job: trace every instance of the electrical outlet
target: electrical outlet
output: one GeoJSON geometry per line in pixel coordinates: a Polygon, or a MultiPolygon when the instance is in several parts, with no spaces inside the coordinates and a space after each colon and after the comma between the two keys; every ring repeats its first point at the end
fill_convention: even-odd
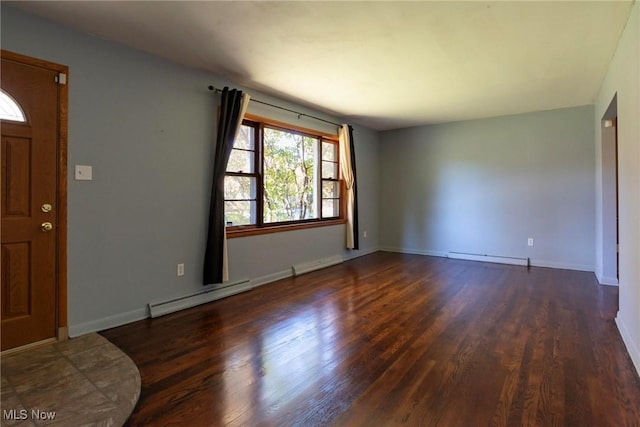
{"type": "Polygon", "coordinates": [[[533,247],[534,245],[534,239],[532,238],[528,238],[528,242],[527,243],[529,247],[533,247]]]}
{"type": "Polygon", "coordinates": [[[367,238],[367,232],[365,229],[363,232],[363,237],[366,238],[367,238]]]}
{"type": "Polygon", "coordinates": [[[178,264],[177,265],[177,276],[184,276],[184,263],[180,263],[178,264]]]}

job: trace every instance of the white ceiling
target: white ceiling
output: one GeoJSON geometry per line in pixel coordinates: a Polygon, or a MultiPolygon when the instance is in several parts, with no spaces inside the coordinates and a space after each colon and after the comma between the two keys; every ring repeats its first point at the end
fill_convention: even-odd
{"type": "Polygon", "coordinates": [[[11,2],[15,7],[80,30],[194,67],[211,71],[247,87],[294,101],[378,130],[592,104],[632,8],[631,1],[525,2],[400,2],[394,1],[372,2],[233,2],[151,1],[143,2],[11,2]]]}

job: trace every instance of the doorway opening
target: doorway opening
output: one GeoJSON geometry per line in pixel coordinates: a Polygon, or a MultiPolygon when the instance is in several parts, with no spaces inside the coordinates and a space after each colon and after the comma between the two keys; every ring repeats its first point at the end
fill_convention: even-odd
{"type": "Polygon", "coordinates": [[[618,201],[618,155],[617,130],[618,126],[617,117],[617,95],[615,95],[601,120],[602,190],[602,267],[600,283],[607,285],[619,285],[619,260],[618,201]]]}

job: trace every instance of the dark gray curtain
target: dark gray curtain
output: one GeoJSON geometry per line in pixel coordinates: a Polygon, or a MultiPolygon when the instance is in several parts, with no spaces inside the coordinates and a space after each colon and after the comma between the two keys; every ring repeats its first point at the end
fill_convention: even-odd
{"type": "Polygon", "coordinates": [[[351,166],[353,174],[354,182],[353,186],[354,196],[354,207],[353,211],[354,215],[353,224],[354,239],[353,241],[354,245],[353,249],[358,251],[359,247],[358,207],[357,184],[356,161],[354,141],[353,134],[353,128],[350,124],[349,127],[350,155],[351,157],[351,166]]]}
{"type": "Polygon", "coordinates": [[[210,204],[208,230],[203,273],[203,285],[223,282],[225,220],[224,215],[224,181],[226,168],[233,146],[236,131],[242,119],[242,91],[225,87],[222,92],[217,131],[210,204]]]}

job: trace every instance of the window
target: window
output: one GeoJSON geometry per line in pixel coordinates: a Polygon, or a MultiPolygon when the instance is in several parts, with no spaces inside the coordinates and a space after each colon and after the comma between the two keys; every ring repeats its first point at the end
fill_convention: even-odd
{"type": "Polygon", "coordinates": [[[288,225],[295,226],[323,225],[328,221],[341,220],[341,185],[338,155],[338,140],[336,136],[291,127],[278,123],[253,118],[244,120],[231,153],[225,176],[225,220],[230,231],[269,229],[288,225]]]}
{"type": "Polygon", "coordinates": [[[225,202],[225,219],[228,225],[245,225],[257,223],[257,192],[258,178],[256,171],[257,154],[256,145],[256,133],[254,127],[245,125],[243,122],[231,153],[227,167],[224,184],[225,202]]]}
{"type": "Polygon", "coordinates": [[[26,122],[25,116],[17,102],[8,94],[3,90],[0,89],[0,119],[5,120],[20,122],[26,122]]]}

